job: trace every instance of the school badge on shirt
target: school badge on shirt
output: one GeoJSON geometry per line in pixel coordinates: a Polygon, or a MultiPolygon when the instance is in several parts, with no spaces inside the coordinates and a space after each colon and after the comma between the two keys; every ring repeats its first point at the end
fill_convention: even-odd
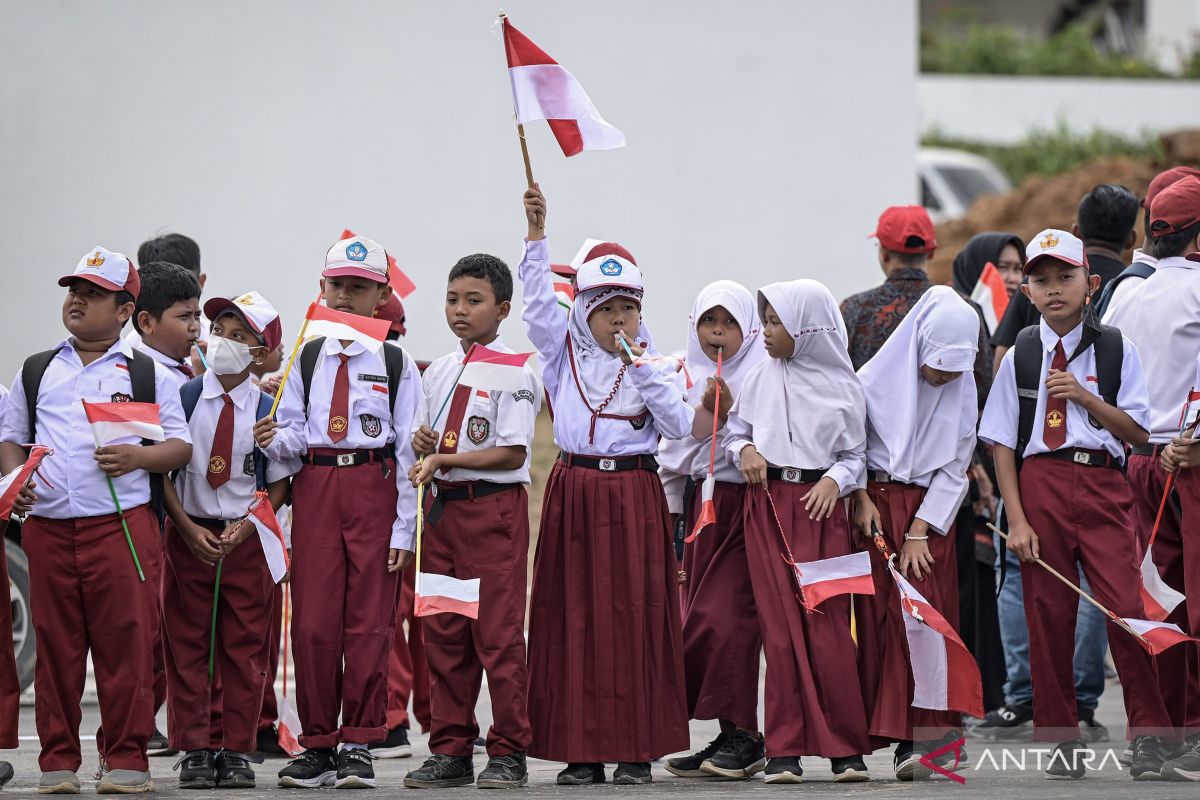
{"type": "Polygon", "coordinates": [[[382,424],[380,418],[367,414],[362,414],[360,417],[361,426],[364,434],[371,438],[378,437],[382,431],[382,424]]]}
{"type": "Polygon", "coordinates": [[[490,431],[490,423],[486,418],[478,416],[471,416],[468,421],[468,437],[474,444],[479,445],[488,438],[490,431]]]}
{"type": "Polygon", "coordinates": [[[226,460],[220,456],[214,456],[209,459],[208,470],[209,472],[215,474],[220,474],[224,472],[227,466],[226,460]]]}
{"type": "Polygon", "coordinates": [[[346,429],[347,421],[345,417],[341,416],[336,416],[329,419],[329,429],[336,433],[340,433],[346,429]]]}
{"type": "Polygon", "coordinates": [[[1046,423],[1049,428],[1058,428],[1062,426],[1064,422],[1064,416],[1059,410],[1051,410],[1046,417],[1046,423]]]}
{"type": "Polygon", "coordinates": [[[449,449],[453,449],[457,446],[458,436],[456,432],[452,431],[447,431],[443,438],[443,446],[449,449]]]}

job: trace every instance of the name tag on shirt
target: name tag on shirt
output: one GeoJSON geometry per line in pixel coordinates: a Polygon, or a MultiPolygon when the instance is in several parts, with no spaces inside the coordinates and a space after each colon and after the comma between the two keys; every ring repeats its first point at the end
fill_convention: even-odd
{"type": "Polygon", "coordinates": [[[359,373],[356,378],[360,381],[367,381],[386,384],[388,380],[386,375],[378,375],[363,373],[359,373]]]}

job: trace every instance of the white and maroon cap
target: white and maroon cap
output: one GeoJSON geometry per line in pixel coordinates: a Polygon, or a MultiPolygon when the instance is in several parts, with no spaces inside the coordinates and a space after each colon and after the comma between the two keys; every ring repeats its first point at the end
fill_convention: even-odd
{"type": "Polygon", "coordinates": [[[361,236],[355,236],[339,241],[331,247],[327,253],[322,277],[340,277],[351,276],[360,277],[382,283],[388,283],[388,256],[380,244],[361,236]]]}
{"type": "Polygon", "coordinates": [[[592,247],[578,268],[576,276],[576,291],[581,292],[602,287],[616,287],[631,290],[639,300],[643,289],[642,276],[632,255],[621,245],[610,242],[601,242],[592,247]]]}
{"type": "Polygon", "coordinates": [[[1056,229],[1045,229],[1031,239],[1026,250],[1027,259],[1023,269],[1024,274],[1028,275],[1037,262],[1045,258],[1053,258],[1074,266],[1088,268],[1088,264],[1083,243],[1079,238],[1068,232],[1056,229]]]}
{"type": "Polygon", "coordinates": [[[113,292],[128,291],[136,300],[140,293],[140,278],[130,259],[123,254],[112,252],[100,246],[96,246],[81,258],[73,273],[59,279],[58,284],[65,287],[78,277],[113,292]]]}
{"type": "Polygon", "coordinates": [[[205,316],[214,322],[223,314],[230,312],[236,314],[253,331],[260,337],[268,351],[273,351],[280,346],[282,338],[282,330],[278,311],[261,295],[254,290],[233,299],[221,298],[212,298],[205,302],[203,309],[205,316]]]}

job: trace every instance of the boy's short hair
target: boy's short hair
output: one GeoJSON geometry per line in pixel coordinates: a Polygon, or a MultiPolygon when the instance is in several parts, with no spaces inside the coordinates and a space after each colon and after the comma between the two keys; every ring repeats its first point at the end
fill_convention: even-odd
{"type": "Polygon", "coordinates": [[[930,258],[930,253],[926,252],[909,253],[883,248],[889,257],[897,261],[902,265],[909,268],[923,268],[930,258]]]}
{"type": "Polygon", "coordinates": [[[1200,234],[1200,221],[1180,231],[1165,234],[1153,239],[1153,246],[1154,256],[1159,259],[1182,256],[1186,254],[1200,234]]]}
{"type": "Polygon", "coordinates": [[[142,331],[137,322],[137,317],[142,311],[146,311],[155,319],[160,319],[165,311],[177,302],[200,298],[201,290],[198,280],[189,270],[177,264],[162,262],[152,262],[142,265],[138,271],[141,281],[141,291],[137,300],[134,313],[134,327],[140,335],[142,331]]]}
{"type": "Polygon", "coordinates": [[[492,287],[497,303],[511,301],[513,290],[512,274],[508,266],[500,259],[489,254],[479,253],[460,258],[450,271],[448,283],[462,277],[473,277],[488,281],[492,287]]]}
{"type": "Polygon", "coordinates": [[[1137,220],[1138,200],[1131,190],[1119,184],[1102,184],[1096,186],[1081,199],[1077,208],[1077,222],[1081,239],[1106,243],[1119,248],[1123,247],[1137,220]]]}
{"type": "Polygon", "coordinates": [[[188,270],[198,279],[201,273],[201,262],[200,249],[196,241],[185,235],[177,233],[169,233],[144,241],[139,247],[137,253],[138,264],[144,266],[158,261],[178,265],[188,270]]]}

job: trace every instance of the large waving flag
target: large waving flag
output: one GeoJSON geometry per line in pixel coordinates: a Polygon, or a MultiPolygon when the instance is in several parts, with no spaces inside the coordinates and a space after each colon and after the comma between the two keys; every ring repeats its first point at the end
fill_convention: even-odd
{"type": "Polygon", "coordinates": [[[546,119],[565,156],[569,157],[586,150],[603,150],[619,148],[625,145],[624,134],[604,120],[576,78],[512,25],[508,18],[503,18],[503,36],[513,94],[515,115],[518,123],[546,119]]]}
{"type": "Polygon", "coordinates": [[[278,584],[287,573],[290,567],[283,535],[278,519],[270,504],[265,497],[260,497],[249,510],[248,518],[256,528],[273,581],[278,584]]]}
{"type": "Polygon", "coordinates": [[[386,320],[342,312],[316,303],[312,303],[306,316],[307,322],[306,336],[322,336],[333,339],[359,341],[370,351],[376,352],[382,347],[390,328],[390,322],[386,320]]]}
{"type": "Polygon", "coordinates": [[[33,445],[29,455],[24,464],[0,478],[0,528],[10,518],[14,505],[21,490],[27,483],[44,458],[53,452],[47,447],[42,445],[33,445]]]}
{"type": "MultiPolygon", "coordinates": [[[[415,285],[403,270],[399,268],[395,258],[385,251],[389,270],[389,283],[401,299],[405,298],[415,290],[415,285]]],[[[344,229],[340,238],[342,240],[352,238],[356,235],[350,229],[344,229]]]]}
{"type": "Polygon", "coordinates": [[[524,367],[532,353],[508,353],[492,350],[482,345],[476,344],[470,348],[464,361],[464,365],[457,383],[480,390],[516,392],[525,386],[524,367]]]}
{"type": "Polygon", "coordinates": [[[415,585],[419,588],[415,598],[415,616],[427,616],[440,613],[454,613],[478,620],[479,592],[480,578],[463,580],[448,576],[432,573],[418,573],[415,585]]]}
{"type": "Polygon", "coordinates": [[[993,263],[989,261],[985,265],[980,277],[971,293],[970,297],[981,309],[988,329],[989,335],[994,333],[1007,308],[1009,301],[1008,294],[1002,277],[993,263]]]}
{"type": "Polygon", "coordinates": [[[1122,618],[1123,622],[1139,636],[1139,643],[1152,655],[1156,655],[1175,645],[1187,642],[1197,642],[1198,640],[1188,636],[1176,625],[1158,621],[1152,621],[1129,618],[1122,618]]]}
{"type": "Polygon", "coordinates": [[[1161,622],[1166,619],[1177,606],[1185,599],[1184,595],[1175,590],[1163,581],[1151,556],[1151,549],[1147,548],[1141,566],[1142,585],[1140,593],[1146,615],[1149,620],[1161,622]]]}
{"type": "Polygon", "coordinates": [[[108,402],[94,403],[83,400],[86,417],[92,427],[94,437],[98,447],[104,446],[122,438],[133,437],[160,442],[165,441],[165,433],[161,424],[158,404],[133,402],[108,402]]]}
{"type": "Polygon", "coordinates": [[[866,551],[809,562],[800,562],[793,565],[801,590],[801,602],[807,610],[813,610],[823,601],[834,596],[851,593],[873,595],[875,591],[870,556],[866,551]]]}

